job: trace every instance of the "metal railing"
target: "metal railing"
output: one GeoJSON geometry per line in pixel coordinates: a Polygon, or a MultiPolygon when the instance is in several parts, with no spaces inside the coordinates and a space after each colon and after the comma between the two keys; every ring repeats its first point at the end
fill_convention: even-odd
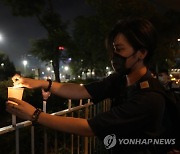
{"type": "MultiPolygon", "coordinates": [[[[31,154],[39,153],[43,153],[45,154],[49,153],[54,154],[68,153],[73,154],[86,154],[99,153],[97,154],[103,153],[105,153],[101,151],[103,150],[99,144],[100,144],[96,137],[82,137],[77,135],[71,134],[70,134],[68,138],[66,133],[54,131],[54,148],[50,150],[48,148],[48,133],[47,128],[44,127],[43,135],[44,141],[44,149],[40,152],[35,149],[35,127],[33,126],[32,125],[31,121],[24,121],[19,123],[15,123],[15,126],[11,125],[0,128],[0,136],[3,135],[13,132],[15,133],[15,153],[18,154],[20,153],[20,135],[19,133],[22,128],[30,127],[31,141],[30,145],[28,146],[31,146],[31,154]],[[64,140],[59,148],[58,144],[58,140],[59,141],[58,137],[59,133],[61,135],[61,139],[60,140],[64,140]]],[[[64,116],[69,116],[73,117],[84,118],[86,119],[91,118],[98,114],[98,113],[107,111],[110,107],[110,102],[109,100],[105,100],[102,102],[95,105],[88,99],[86,103],[82,103],[83,101],[84,100],[80,100],[78,106],[72,107],[72,100],[68,99],[68,108],[54,113],[51,113],[51,115],[64,116]]],[[[43,111],[46,112],[46,101],[43,101],[43,111]]]]}

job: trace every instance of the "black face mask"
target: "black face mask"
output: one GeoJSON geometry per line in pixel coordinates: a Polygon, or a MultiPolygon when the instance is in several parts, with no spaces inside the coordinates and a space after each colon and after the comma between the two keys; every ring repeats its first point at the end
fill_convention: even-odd
{"type": "MultiPolygon", "coordinates": [[[[131,72],[131,68],[126,68],[125,64],[126,66],[126,60],[135,54],[136,52],[133,53],[133,54],[128,57],[124,57],[116,53],[113,53],[113,58],[112,56],[111,64],[115,72],[119,73],[121,75],[127,75],[131,72]]],[[[137,61],[133,64],[134,66],[137,61]]]]}

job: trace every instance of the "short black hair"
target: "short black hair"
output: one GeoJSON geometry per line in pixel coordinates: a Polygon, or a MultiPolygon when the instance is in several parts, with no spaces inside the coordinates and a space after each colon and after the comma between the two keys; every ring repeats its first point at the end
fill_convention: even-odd
{"type": "Polygon", "coordinates": [[[112,54],[114,50],[113,44],[115,37],[119,34],[123,34],[127,39],[130,44],[131,44],[135,51],[142,50],[147,50],[147,55],[144,60],[144,64],[148,64],[150,59],[152,56],[156,47],[157,41],[157,34],[155,29],[151,22],[145,19],[141,18],[128,18],[118,21],[117,23],[111,31],[106,41],[106,46],[107,48],[110,52],[112,56],[112,54]]]}

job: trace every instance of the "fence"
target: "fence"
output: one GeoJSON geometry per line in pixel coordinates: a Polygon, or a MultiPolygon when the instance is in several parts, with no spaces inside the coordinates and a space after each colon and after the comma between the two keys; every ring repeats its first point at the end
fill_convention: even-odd
{"type": "MultiPolygon", "coordinates": [[[[42,137],[44,142],[39,145],[43,144],[43,148],[39,151],[37,150],[35,145],[36,141],[36,137],[35,128],[32,124],[31,121],[22,121],[24,122],[16,123],[14,126],[12,125],[7,126],[0,128],[0,136],[3,136],[9,133],[14,133],[15,135],[15,149],[13,153],[19,154],[21,146],[20,142],[25,142],[20,140],[20,131],[28,127],[30,128],[30,132],[31,140],[29,147],[31,147],[29,153],[33,154],[38,153],[38,154],[42,153],[47,154],[47,153],[56,154],[68,153],[73,154],[89,154],[96,153],[100,154],[105,152],[101,144],[96,137],[83,137],[72,134],[68,134],[60,132],[54,131],[54,137],[53,142],[48,136],[48,132],[49,134],[48,128],[43,128],[43,133],[42,137]],[[51,140],[51,146],[49,146],[49,140],[51,140]]],[[[68,100],[68,105],[67,109],[63,110],[54,113],[50,113],[53,115],[62,116],[69,116],[73,117],[84,118],[86,119],[91,118],[97,115],[98,113],[107,111],[110,107],[110,102],[109,100],[105,100],[102,102],[95,105],[88,99],[89,100],[80,100],[78,106],[72,106],[72,100],[68,100]],[[86,101],[86,103],[83,102],[86,101]]],[[[43,111],[46,112],[46,101],[43,101],[43,111]]],[[[51,137],[52,138],[52,134],[51,137]]]]}

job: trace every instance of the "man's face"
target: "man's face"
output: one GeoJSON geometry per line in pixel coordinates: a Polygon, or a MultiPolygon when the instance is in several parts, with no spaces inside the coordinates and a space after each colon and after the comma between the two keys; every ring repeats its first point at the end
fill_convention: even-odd
{"type": "Polygon", "coordinates": [[[138,59],[137,55],[135,54],[133,55],[134,51],[135,52],[133,48],[128,42],[128,41],[124,35],[123,34],[119,34],[115,37],[114,42],[114,53],[118,54],[124,57],[130,57],[126,59],[125,67],[128,68],[132,67],[132,66],[138,59]],[[131,56],[132,54],[133,56],[131,56]]]}
{"type": "Polygon", "coordinates": [[[169,76],[165,73],[159,73],[158,77],[159,81],[163,84],[166,84],[169,80],[169,76]]]}

